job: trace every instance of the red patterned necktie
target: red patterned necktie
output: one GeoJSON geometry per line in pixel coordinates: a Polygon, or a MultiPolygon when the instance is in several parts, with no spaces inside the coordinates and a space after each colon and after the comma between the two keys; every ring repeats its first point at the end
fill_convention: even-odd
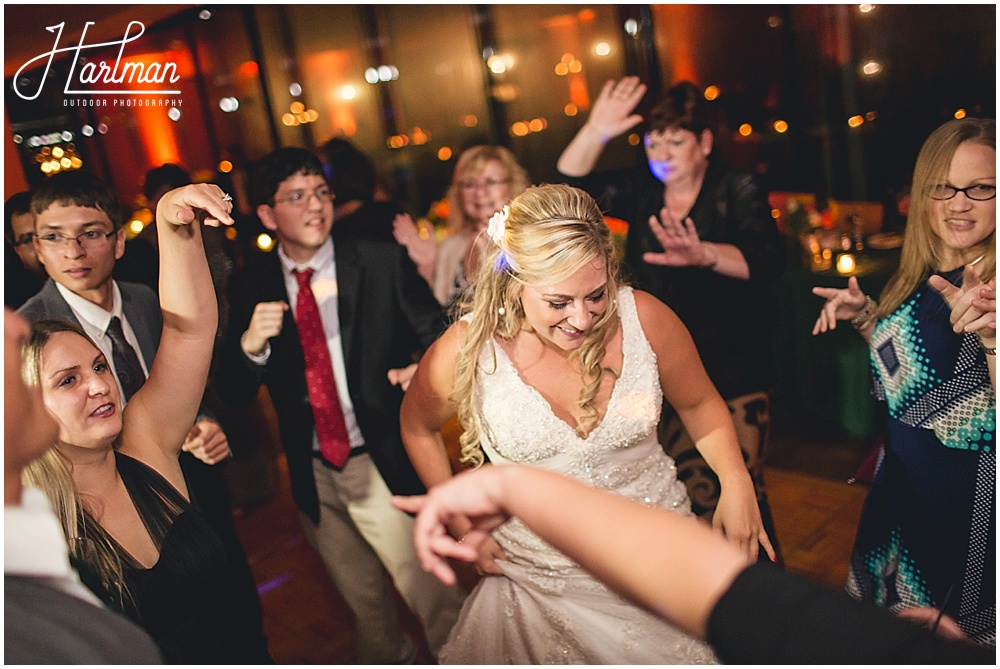
{"type": "Polygon", "coordinates": [[[298,294],[296,304],[295,319],[304,355],[306,380],[322,456],[325,460],[338,467],[343,467],[349,456],[351,447],[333,373],[328,346],[317,303],[310,284],[314,269],[292,270],[298,282],[298,294]]]}

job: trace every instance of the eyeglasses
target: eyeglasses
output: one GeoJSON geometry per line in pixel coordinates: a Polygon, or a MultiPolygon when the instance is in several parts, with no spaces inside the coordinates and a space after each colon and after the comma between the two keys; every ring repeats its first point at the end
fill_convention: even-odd
{"type": "Polygon", "coordinates": [[[996,186],[985,184],[974,184],[964,188],[960,188],[947,184],[939,184],[928,187],[927,191],[927,195],[933,199],[941,201],[953,199],[960,192],[965,194],[969,199],[977,201],[987,201],[995,198],[996,194],[996,186]]]}
{"type": "Polygon", "coordinates": [[[462,191],[473,192],[481,188],[488,190],[494,190],[510,183],[510,179],[506,179],[502,180],[498,179],[488,179],[481,181],[467,180],[459,182],[458,186],[462,191]]]}
{"type": "Polygon", "coordinates": [[[105,232],[97,230],[89,230],[76,236],[70,236],[59,233],[49,233],[42,235],[36,235],[39,242],[48,247],[60,247],[74,241],[84,249],[96,248],[107,239],[117,234],[117,231],[105,232]]]}
{"type": "Polygon", "coordinates": [[[334,194],[325,186],[321,186],[311,192],[303,190],[295,191],[291,193],[286,197],[278,198],[274,198],[273,202],[276,204],[285,202],[295,207],[302,207],[306,206],[312,197],[316,197],[322,204],[328,201],[333,201],[335,198],[334,194]]]}
{"type": "Polygon", "coordinates": [[[31,243],[34,237],[34,233],[28,232],[29,233],[24,233],[17,237],[13,242],[13,246],[16,248],[31,243]]]}

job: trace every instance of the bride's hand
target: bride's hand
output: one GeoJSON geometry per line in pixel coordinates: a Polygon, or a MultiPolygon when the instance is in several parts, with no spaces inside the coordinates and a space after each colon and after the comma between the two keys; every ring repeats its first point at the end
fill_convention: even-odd
{"type": "Polygon", "coordinates": [[[745,484],[723,483],[717,507],[713,517],[713,526],[721,530],[728,540],[741,548],[752,562],[756,560],[761,545],[773,563],[776,559],[776,554],[763,525],[752,481],[747,474],[745,484]]]}
{"type": "Polygon", "coordinates": [[[506,560],[506,558],[496,541],[491,537],[486,537],[479,546],[479,554],[475,564],[476,572],[481,575],[491,574],[496,575],[503,574],[495,560],[506,560]]]}

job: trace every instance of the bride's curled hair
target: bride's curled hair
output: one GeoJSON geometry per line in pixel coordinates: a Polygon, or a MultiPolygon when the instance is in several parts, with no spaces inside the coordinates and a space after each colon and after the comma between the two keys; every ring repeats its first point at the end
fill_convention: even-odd
{"type": "Polygon", "coordinates": [[[462,463],[475,467],[484,462],[480,443],[483,424],[478,409],[478,395],[475,380],[478,367],[487,375],[496,371],[496,355],[492,345],[494,337],[509,340],[528,327],[521,303],[521,293],[524,286],[560,283],[588,263],[599,262],[606,267],[608,306],[588,331],[581,346],[572,353],[579,363],[584,383],[578,402],[585,416],[576,429],[580,435],[589,433],[600,422],[594,400],[605,370],[601,366],[607,344],[617,327],[618,265],[610,229],[595,201],[584,191],[564,185],[543,185],[529,188],[511,201],[507,218],[501,226],[491,224],[478,274],[465,294],[460,310],[468,326],[457,355],[451,402],[455,407],[463,431],[460,438],[462,463]],[[478,364],[485,346],[492,364],[478,364]]]}

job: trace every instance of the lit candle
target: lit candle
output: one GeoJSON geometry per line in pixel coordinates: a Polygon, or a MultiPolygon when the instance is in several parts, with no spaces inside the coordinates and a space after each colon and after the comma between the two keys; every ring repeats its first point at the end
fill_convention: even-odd
{"type": "Polygon", "coordinates": [[[854,255],[847,253],[838,255],[836,265],[838,273],[846,275],[847,274],[851,274],[855,271],[856,265],[854,255]]]}

